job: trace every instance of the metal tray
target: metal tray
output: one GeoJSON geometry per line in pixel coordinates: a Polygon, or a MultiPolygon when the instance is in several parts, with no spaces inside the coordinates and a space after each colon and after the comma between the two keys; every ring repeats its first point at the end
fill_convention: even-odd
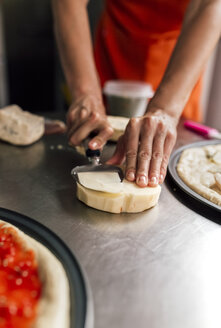
{"type": "Polygon", "coordinates": [[[210,145],[220,144],[221,142],[220,140],[204,140],[206,141],[202,141],[189,144],[179,148],[174,152],[171,155],[168,167],[168,172],[170,176],[177,186],[181,188],[185,193],[207,207],[208,207],[221,213],[221,207],[208,200],[197,193],[187,186],[179,176],[176,169],[177,165],[178,162],[182,152],[186,149],[190,148],[207,146],[210,145]]]}
{"type": "Polygon", "coordinates": [[[28,217],[13,211],[6,209],[0,208],[0,219],[1,219],[14,225],[24,232],[44,245],[61,261],[68,277],[70,287],[71,309],[70,313],[71,319],[71,323],[70,328],[93,328],[93,321],[92,304],[88,302],[88,286],[79,264],[69,249],[59,237],[46,227],[34,220],[28,217]]]}

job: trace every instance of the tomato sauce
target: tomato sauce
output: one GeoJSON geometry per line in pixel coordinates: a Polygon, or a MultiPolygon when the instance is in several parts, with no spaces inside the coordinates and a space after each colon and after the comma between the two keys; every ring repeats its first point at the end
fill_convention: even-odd
{"type": "Polygon", "coordinates": [[[41,282],[39,278],[37,264],[34,252],[25,248],[25,246],[14,227],[5,227],[0,222],[0,328],[31,328],[36,317],[38,302],[41,295],[41,282]]]}

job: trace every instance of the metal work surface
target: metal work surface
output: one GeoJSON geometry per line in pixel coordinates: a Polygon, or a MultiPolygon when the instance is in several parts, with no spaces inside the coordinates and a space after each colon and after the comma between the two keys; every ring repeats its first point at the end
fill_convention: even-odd
{"type": "MultiPolygon", "coordinates": [[[[0,142],[0,206],[25,214],[47,226],[60,237],[74,253],[87,275],[93,293],[96,328],[198,328],[221,328],[220,306],[221,292],[221,226],[190,208],[176,197],[176,188],[170,188],[164,183],[158,205],[153,209],[137,214],[110,214],[89,208],[75,198],[75,186],[70,174],[71,169],[77,165],[85,164],[87,160],[68,147],[64,136],[48,136],[29,147],[15,147],[0,142]]],[[[196,141],[201,139],[190,132],[180,129],[177,146],[196,141]]],[[[105,150],[105,158],[112,153],[114,147],[108,146],[105,150]]]]}

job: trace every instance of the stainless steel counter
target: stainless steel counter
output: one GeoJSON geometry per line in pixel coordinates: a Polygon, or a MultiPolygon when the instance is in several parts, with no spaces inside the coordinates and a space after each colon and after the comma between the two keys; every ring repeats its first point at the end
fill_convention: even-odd
{"type": "MultiPolygon", "coordinates": [[[[93,294],[95,313],[95,328],[102,328],[212,328],[221,328],[221,226],[193,211],[175,197],[175,192],[164,183],[158,206],[139,214],[110,214],[92,209],[79,202],[75,197],[75,186],[70,175],[71,167],[87,162],[84,158],[68,147],[64,136],[48,136],[29,147],[15,147],[0,142],[0,206],[25,214],[44,224],[62,238],[73,252],[86,272],[93,294]]],[[[191,133],[180,129],[177,146],[201,139],[191,133]]],[[[110,145],[105,151],[105,158],[114,150],[110,145]]]]}

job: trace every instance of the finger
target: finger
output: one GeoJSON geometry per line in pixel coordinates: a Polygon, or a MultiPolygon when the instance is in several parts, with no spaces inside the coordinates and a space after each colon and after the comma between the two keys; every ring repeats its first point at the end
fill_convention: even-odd
{"type": "Polygon", "coordinates": [[[81,120],[85,120],[90,114],[91,111],[87,108],[83,106],[80,108],[80,111],[79,116],[81,120]]]}
{"type": "Polygon", "coordinates": [[[113,165],[117,164],[120,165],[124,162],[125,158],[125,148],[124,139],[124,135],[122,135],[118,140],[117,144],[116,149],[113,155],[106,163],[109,164],[113,165]]]}
{"type": "Polygon", "coordinates": [[[90,149],[99,149],[103,148],[106,143],[111,136],[112,136],[113,132],[113,128],[108,125],[104,127],[103,127],[100,132],[95,136],[97,137],[92,138],[88,145],[90,149]]]}
{"type": "Polygon", "coordinates": [[[68,128],[70,128],[75,120],[76,114],[78,107],[78,105],[74,104],[72,104],[69,108],[66,116],[66,120],[68,128]]]}
{"type": "Polygon", "coordinates": [[[154,131],[154,128],[151,117],[146,117],[143,121],[141,132],[140,142],[137,161],[136,180],[136,184],[140,187],[146,187],[148,183],[148,174],[149,168],[152,152],[152,147],[154,131]]]}
{"type": "Polygon", "coordinates": [[[126,160],[126,164],[125,175],[127,180],[130,181],[135,181],[136,173],[136,169],[137,155],[139,142],[140,126],[140,119],[136,118],[132,118],[129,122],[126,128],[125,135],[125,145],[126,149],[125,150],[126,160]]]}
{"type": "Polygon", "coordinates": [[[162,127],[158,124],[156,133],[153,141],[152,156],[150,164],[149,175],[149,185],[153,187],[157,185],[159,182],[160,171],[164,150],[165,132],[164,132],[162,127]]]}
{"type": "Polygon", "coordinates": [[[78,128],[84,123],[88,120],[89,116],[90,112],[91,113],[90,109],[87,108],[83,106],[79,107],[74,110],[71,118],[70,119],[69,117],[68,139],[74,133],[77,128],[78,128]]]}
{"type": "Polygon", "coordinates": [[[66,122],[68,129],[70,128],[73,120],[73,118],[72,118],[74,114],[70,108],[69,109],[66,115],[66,122]]]}
{"type": "Polygon", "coordinates": [[[84,139],[88,137],[91,132],[96,130],[101,131],[102,129],[107,127],[107,124],[103,117],[101,117],[101,114],[97,112],[92,112],[90,116],[83,124],[78,127],[70,137],[70,143],[74,145],[75,146],[80,144],[84,139]]]}
{"type": "Polygon", "coordinates": [[[95,127],[95,125],[93,125],[90,118],[88,120],[83,123],[79,126],[74,128],[75,127],[72,127],[68,134],[69,142],[71,144],[75,146],[80,144],[83,140],[87,138],[92,131],[94,131],[95,127]]]}
{"type": "Polygon", "coordinates": [[[164,152],[161,164],[160,173],[159,183],[162,184],[165,178],[167,170],[167,168],[169,161],[170,156],[172,151],[175,144],[176,138],[176,136],[170,133],[166,136],[166,137],[164,145],[164,152]]]}

